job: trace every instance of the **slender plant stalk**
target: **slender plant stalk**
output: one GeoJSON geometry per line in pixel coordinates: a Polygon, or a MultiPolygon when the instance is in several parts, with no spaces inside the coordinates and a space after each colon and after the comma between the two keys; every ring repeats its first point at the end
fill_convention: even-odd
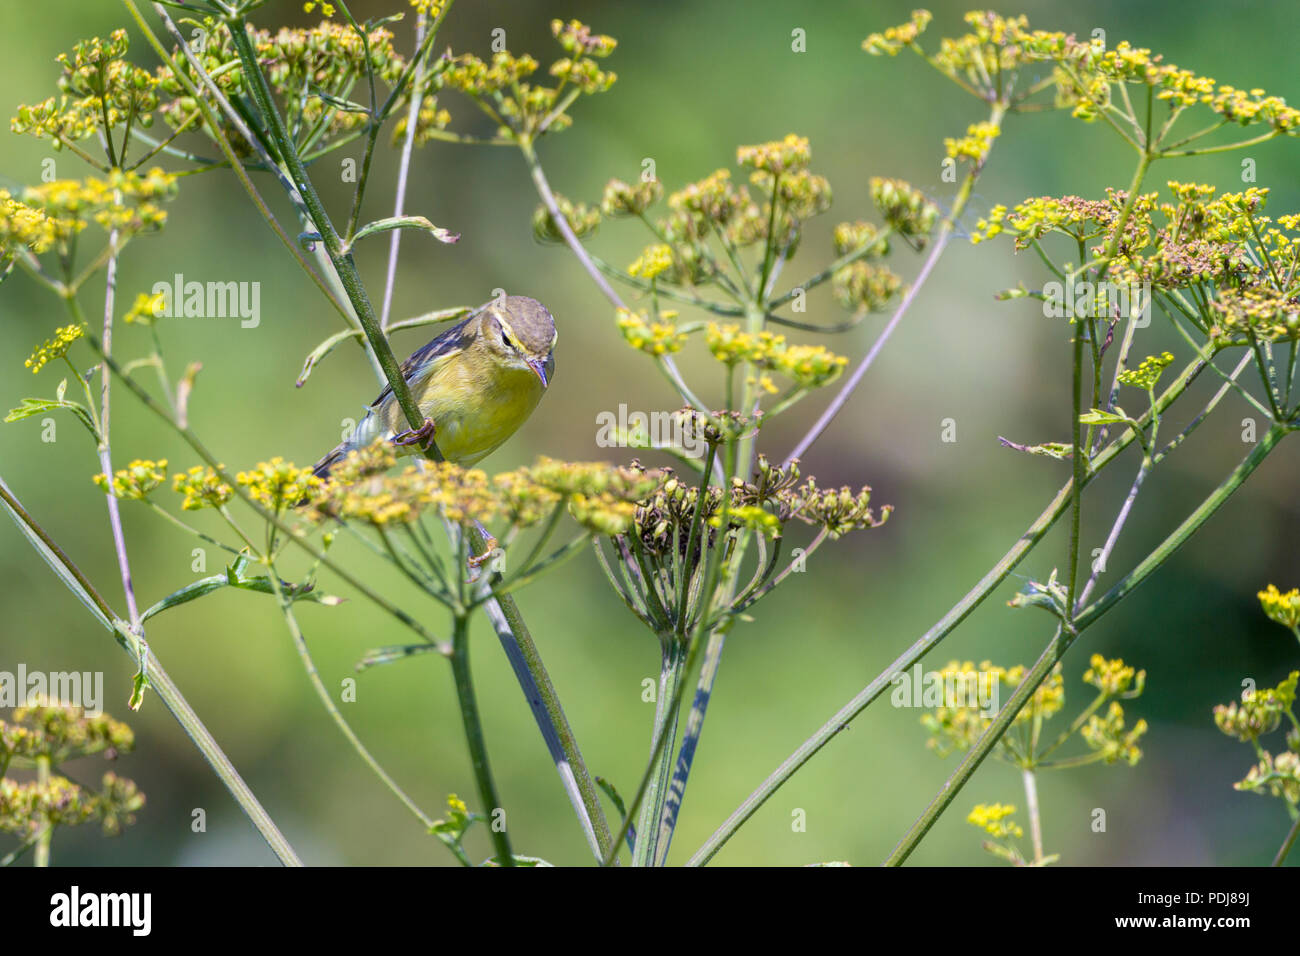
{"type": "MultiPolygon", "coordinates": [[[[146,650],[146,665],[151,687],[196,746],[281,862],[287,865],[301,865],[301,861],[181,693],[151,650],[146,650]]],[[[83,603],[134,659],[138,652],[118,629],[125,624],[75,564],[22,505],[6,484],[0,478],[0,498],[15,521],[41,544],[40,554],[74,591],[83,603]]]]}
{"type": "Polygon", "coordinates": [[[1281,867],[1284,863],[1288,855],[1300,834],[1300,814],[1297,814],[1292,826],[1277,853],[1271,865],[1274,867],[1281,867]]]}
{"type": "Polygon", "coordinates": [[[1060,627],[1035,665],[943,786],[930,805],[904,837],[886,861],[887,866],[903,863],[1002,736],[1024,704],[1078,636],[1138,586],[1180,547],[1228,500],[1291,429],[1276,425],[1266,433],[1257,446],[1194,512],[1132,571],[1104,596],[1075,616],[1071,633],[1060,627]]]}
{"type": "Polygon", "coordinates": [[[1040,809],[1035,772],[1032,768],[1025,768],[1021,771],[1026,798],[1026,806],[1031,828],[1031,836],[1034,854],[1034,864],[1041,864],[1044,858],[1040,809]]]}
{"type": "MultiPolygon", "coordinates": [[[[786,458],[787,466],[792,459],[801,458],[826,429],[846,404],[919,294],[950,241],[957,221],[969,200],[976,180],[982,168],[982,164],[969,172],[963,180],[950,212],[941,223],[930,252],[908,291],[872,347],[859,363],[822,414],[786,458]]],[[[1007,107],[999,102],[992,107],[989,121],[995,125],[1000,125],[1007,107]]]]}
{"type": "MultiPolygon", "coordinates": [[[[890,684],[894,676],[907,670],[940,642],[990,595],[1047,533],[1068,507],[1073,485],[1072,479],[1057,494],[1039,517],[972,589],[933,626],[779,765],[757,789],[747,797],[691,857],[687,865],[701,865],[708,862],[742,825],[799,769],[870,705],[890,684]]],[[[1087,484],[1135,440],[1135,431],[1127,429],[1094,458],[1093,467],[1084,478],[1087,484]]],[[[1180,396],[1205,367],[1205,361],[1198,360],[1187,367],[1157,401],[1155,408],[1161,412],[1180,396]]],[[[1149,411],[1139,420],[1140,427],[1148,421],[1153,412],[1149,411]]]]}
{"type": "Polygon", "coordinates": [[[490,771],[487,749],[470,672],[468,618],[459,614],[454,621],[451,659],[457,694],[474,773],[484,812],[489,815],[489,827],[498,865],[511,868],[515,863],[506,828],[497,826],[497,812],[505,813],[490,771]]]}
{"type": "Polygon", "coordinates": [[[885,861],[885,865],[896,866],[905,861],[920,840],[929,830],[1010,726],[1021,709],[1064,653],[1069,644],[1063,628],[1058,627],[1053,637],[1036,662],[991,723],[945,783],[939,793],[885,861]]]}
{"type": "Polygon", "coordinates": [[[381,781],[421,823],[429,831],[434,825],[435,821],[425,813],[388,773],[365,746],[337,706],[319,674],[304,635],[292,607],[292,602],[284,592],[278,572],[273,561],[267,558],[266,562],[272,587],[284,617],[296,650],[312,685],[327,711],[354,750],[381,781]]]}

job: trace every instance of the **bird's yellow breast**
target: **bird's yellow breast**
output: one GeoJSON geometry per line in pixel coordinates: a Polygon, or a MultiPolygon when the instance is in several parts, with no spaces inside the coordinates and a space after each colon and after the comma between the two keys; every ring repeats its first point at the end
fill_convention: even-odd
{"type": "MultiPolygon", "coordinates": [[[[501,364],[473,348],[436,362],[425,380],[412,382],[413,394],[423,414],[435,423],[434,439],[443,456],[449,461],[463,465],[472,465],[485,457],[507,440],[527,419],[536,407],[543,393],[541,382],[532,371],[501,364]]],[[[386,417],[390,436],[407,429],[407,422],[396,402],[392,402],[386,417]]]]}

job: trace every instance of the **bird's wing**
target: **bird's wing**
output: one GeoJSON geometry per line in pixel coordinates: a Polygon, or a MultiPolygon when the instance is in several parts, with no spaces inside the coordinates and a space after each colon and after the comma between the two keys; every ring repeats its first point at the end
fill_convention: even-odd
{"type": "MultiPolygon", "coordinates": [[[[457,353],[470,345],[476,332],[467,328],[478,316],[472,314],[470,317],[442,332],[425,345],[411,354],[400,366],[403,377],[409,384],[413,384],[423,371],[431,367],[437,358],[457,353]]],[[[392,385],[386,385],[377,398],[371,403],[371,407],[376,407],[392,394],[392,385]]]]}

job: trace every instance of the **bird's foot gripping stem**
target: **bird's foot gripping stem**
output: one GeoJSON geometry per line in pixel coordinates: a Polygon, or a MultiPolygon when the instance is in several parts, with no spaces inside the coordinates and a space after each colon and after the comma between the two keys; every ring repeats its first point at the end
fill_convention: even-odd
{"type": "Polygon", "coordinates": [[[417,429],[409,429],[394,436],[391,440],[392,444],[399,446],[417,446],[423,451],[427,452],[436,432],[436,426],[434,420],[426,418],[423,424],[417,429]]]}

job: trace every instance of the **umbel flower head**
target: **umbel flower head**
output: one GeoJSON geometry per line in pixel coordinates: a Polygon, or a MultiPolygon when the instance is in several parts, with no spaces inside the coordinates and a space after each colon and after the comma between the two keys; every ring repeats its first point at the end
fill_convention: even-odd
{"type": "Polygon", "coordinates": [[[352,453],[331,472],[330,480],[308,491],[309,513],[319,520],[358,520],[377,527],[414,522],[430,511],[456,523],[504,524],[515,530],[529,527],[549,517],[558,507],[565,507],[577,522],[594,533],[615,534],[625,530],[632,520],[635,503],[652,489],[656,475],[598,462],[565,462],[542,457],[536,464],[493,476],[448,462],[427,463],[390,474],[396,458],[382,442],[352,453]]]}
{"type": "Polygon", "coordinates": [[[50,361],[63,357],[74,342],[83,337],[85,330],[85,326],[80,324],[72,324],[57,329],[54,336],[39,346],[25,362],[25,367],[31,368],[34,374],[39,372],[50,361]]]}
{"type": "Polygon", "coordinates": [[[59,96],[50,98],[39,104],[20,107],[10,124],[13,131],[47,139],[56,150],[101,133],[107,133],[126,124],[146,128],[152,125],[153,113],[159,103],[156,78],[146,70],[127,62],[128,33],[119,28],[106,40],[96,37],[77,43],[71,54],[60,54],[57,59],[62,71],[58,80],[59,96]]]}
{"type": "Polygon", "coordinates": [[[1294,588],[1284,593],[1270,583],[1267,588],[1259,592],[1257,596],[1265,613],[1270,619],[1294,632],[1300,629],[1300,589],[1294,588]]]}
{"type": "Polygon", "coordinates": [[[134,460],[125,469],[117,471],[111,480],[102,473],[94,476],[93,480],[102,490],[119,498],[135,500],[145,500],[154,489],[162,485],[166,480],[168,463],[166,459],[155,460],[134,460]]]}
{"type": "Polygon", "coordinates": [[[545,73],[555,81],[553,87],[528,80],[541,68],[539,62],[528,54],[516,55],[506,50],[496,51],[488,62],[472,54],[462,54],[454,59],[444,75],[445,86],[469,95],[499,125],[498,135],[510,139],[529,140],[547,132],[567,128],[572,122],[567,110],[577,96],[601,93],[611,88],[618,76],[613,72],[603,69],[598,61],[609,56],[617,46],[615,38],[593,33],[589,27],[576,20],[565,22],[557,19],[551,22],[552,33],[566,55],[554,60],[545,73]]]}
{"type": "Polygon", "coordinates": [[[206,508],[219,508],[225,505],[233,495],[233,488],[222,480],[215,470],[207,466],[194,466],[186,471],[173,475],[173,490],[183,495],[182,509],[187,510],[198,510],[206,508]]]}
{"type": "MultiPolygon", "coordinates": [[[[931,733],[926,745],[940,756],[967,750],[992,723],[994,715],[977,700],[978,681],[998,683],[999,700],[1012,693],[1024,680],[1028,670],[1021,664],[1006,669],[984,660],[977,669],[972,661],[959,662],[949,661],[938,673],[944,687],[966,687],[966,692],[921,717],[921,724],[931,733]]],[[[1015,723],[1021,724],[1051,717],[1063,708],[1065,701],[1064,683],[1058,663],[1015,717],[1015,723]]],[[[999,756],[1008,757],[1004,741],[998,749],[999,756]]]]}
{"type": "MultiPolygon", "coordinates": [[[[146,801],[133,782],[110,772],[104,775],[98,793],[55,773],[45,782],[18,783],[0,776],[0,831],[32,836],[48,826],[77,825],[99,819],[105,835],[116,835],[136,821],[134,815],[146,801]]],[[[14,709],[10,721],[0,721],[0,753],[6,766],[11,760],[29,768],[38,759],[48,760],[54,768],[71,759],[101,754],[110,760],[134,747],[134,735],[128,726],[107,716],[88,717],[81,707],[39,700],[14,709]]]]}
{"type": "Polygon", "coordinates": [[[60,704],[46,700],[39,700],[14,709],[10,722],[0,722],[0,749],[9,755],[31,759],[47,756],[55,765],[71,759],[103,753],[110,758],[133,749],[135,736],[128,726],[105,715],[90,718],[80,706],[60,704]]]}

